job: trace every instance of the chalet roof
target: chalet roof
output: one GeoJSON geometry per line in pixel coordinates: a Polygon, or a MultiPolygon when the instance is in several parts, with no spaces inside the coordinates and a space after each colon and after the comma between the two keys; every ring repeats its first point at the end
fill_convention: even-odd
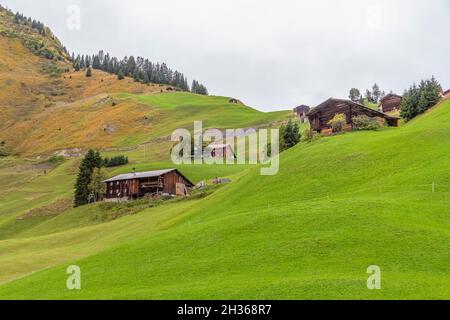
{"type": "Polygon", "coordinates": [[[308,116],[312,116],[316,114],[322,110],[327,108],[332,107],[337,104],[349,104],[354,106],[358,108],[364,109],[368,111],[375,116],[382,117],[388,119],[399,119],[399,117],[391,116],[358,103],[354,102],[350,100],[343,99],[329,98],[329,99],[312,109],[307,115],[308,116]]]}
{"type": "Polygon", "coordinates": [[[306,105],[301,105],[296,107],[295,106],[294,111],[301,112],[308,112],[310,111],[310,107],[306,105]]]}
{"type": "Polygon", "coordinates": [[[118,175],[114,177],[107,180],[103,181],[104,183],[120,181],[127,180],[137,179],[148,178],[159,177],[171,172],[176,171],[188,181],[192,184],[192,182],[188,179],[176,169],[164,169],[166,170],[161,170],[144,172],[140,172],[124,174],[118,175]]]}
{"type": "Polygon", "coordinates": [[[389,94],[388,94],[384,97],[381,99],[381,103],[382,102],[393,97],[401,98],[402,99],[403,97],[399,95],[391,93],[389,94]]]}
{"type": "Polygon", "coordinates": [[[446,91],[442,94],[445,96],[449,94],[450,94],[450,89],[446,91]]]}

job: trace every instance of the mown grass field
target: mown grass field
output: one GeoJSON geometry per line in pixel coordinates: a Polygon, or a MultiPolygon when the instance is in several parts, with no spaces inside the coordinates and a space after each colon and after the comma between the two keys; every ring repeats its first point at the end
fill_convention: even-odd
{"type": "MultiPolygon", "coordinates": [[[[0,241],[0,265],[4,284],[0,286],[0,299],[21,299],[267,299],[450,299],[449,257],[450,229],[450,173],[448,167],[450,152],[450,101],[446,101],[426,114],[400,128],[371,132],[350,133],[301,144],[281,155],[280,173],[275,176],[261,176],[257,167],[230,173],[234,181],[204,198],[146,209],[139,213],[108,222],[79,226],[44,235],[47,223],[49,230],[57,230],[50,220],[36,229],[29,229],[24,238],[18,237],[0,241]],[[82,291],[69,291],[66,287],[66,267],[73,264],[81,266],[82,291]],[[371,265],[378,265],[382,272],[382,289],[373,291],[366,289],[367,269],[371,265]],[[9,280],[33,273],[15,281],[9,280]]],[[[188,175],[203,169],[185,167],[188,175]]]]}

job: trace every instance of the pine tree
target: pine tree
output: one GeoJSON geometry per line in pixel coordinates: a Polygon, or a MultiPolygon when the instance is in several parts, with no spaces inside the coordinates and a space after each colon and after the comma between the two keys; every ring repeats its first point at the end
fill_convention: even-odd
{"type": "Polygon", "coordinates": [[[83,69],[86,67],[85,58],[83,54],[80,61],[80,68],[83,69]]]}
{"type": "Polygon", "coordinates": [[[86,72],[86,77],[92,77],[92,69],[93,68],[89,67],[86,72]]]}
{"type": "Polygon", "coordinates": [[[88,203],[89,195],[89,185],[91,182],[93,172],[95,168],[101,168],[102,164],[102,159],[99,152],[94,152],[93,150],[89,150],[80,164],[78,176],[76,182],[75,188],[74,207],[78,207],[84,205],[88,203]]]}
{"type": "Polygon", "coordinates": [[[101,64],[100,59],[98,55],[95,55],[92,60],[92,67],[95,69],[99,69],[101,68],[101,64]]]}
{"type": "Polygon", "coordinates": [[[123,71],[122,70],[121,68],[118,73],[118,80],[123,80],[125,76],[123,71]]]}
{"type": "Polygon", "coordinates": [[[423,113],[438,103],[440,99],[440,93],[442,89],[440,85],[436,79],[433,77],[428,80],[422,80],[419,85],[413,84],[409,89],[405,91],[402,102],[400,115],[408,121],[420,114],[423,113]]]}
{"type": "Polygon", "coordinates": [[[377,103],[378,103],[380,99],[381,95],[380,87],[375,83],[372,88],[372,101],[370,102],[377,103]]]}
{"type": "Polygon", "coordinates": [[[127,74],[130,75],[134,75],[134,74],[136,70],[136,62],[134,57],[132,56],[131,55],[127,62],[127,74]]]}
{"type": "Polygon", "coordinates": [[[149,84],[150,83],[150,79],[147,72],[144,72],[143,82],[146,84],[149,84]]]}
{"type": "Polygon", "coordinates": [[[365,98],[368,102],[372,102],[373,100],[373,98],[372,94],[370,90],[366,90],[365,97],[365,98]]]}
{"type": "Polygon", "coordinates": [[[283,133],[283,144],[287,149],[292,147],[298,144],[300,140],[299,126],[297,122],[293,123],[290,119],[286,126],[285,125],[282,131],[283,133]]]}

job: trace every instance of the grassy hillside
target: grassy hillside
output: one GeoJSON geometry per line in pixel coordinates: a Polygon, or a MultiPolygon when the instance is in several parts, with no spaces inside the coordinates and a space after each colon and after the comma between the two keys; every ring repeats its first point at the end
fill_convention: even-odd
{"type": "MultiPolygon", "coordinates": [[[[49,154],[57,150],[76,148],[91,148],[136,147],[140,144],[157,140],[165,142],[166,152],[170,149],[170,135],[177,128],[193,129],[194,120],[203,120],[205,128],[246,128],[254,126],[269,126],[288,118],[290,112],[263,113],[243,105],[237,105],[228,102],[229,98],[221,97],[200,96],[187,93],[161,93],[150,94],[100,94],[71,103],[65,103],[45,110],[33,116],[28,120],[18,122],[0,135],[0,139],[4,140],[9,144],[15,146],[14,150],[20,154],[49,154]]],[[[111,76],[103,74],[106,78],[111,76]]],[[[91,81],[97,81],[95,77],[91,81]]],[[[86,86],[91,87],[88,82],[86,86]]]]}
{"type": "MultiPolygon", "coordinates": [[[[448,276],[450,229],[448,212],[450,189],[450,175],[447,168],[450,146],[450,100],[401,128],[374,132],[351,133],[297,146],[282,155],[280,173],[275,176],[260,176],[256,168],[235,177],[236,181],[207,197],[190,203],[190,208],[188,202],[151,209],[133,216],[102,224],[34,238],[30,232],[25,239],[0,241],[0,248],[4,252],[2,265],[17,258],[32,260],[36,256],[43,260],[58,262],[56,250],[63,247],[66,263],[0,286],[0,298],[206,298],[263,298],[342,299],[409,298],[442,299],[450,297],[450,280],[448,276]],[[74,292],[65,289],[66,269],[69,264],[78,264],[82,271],[82,290],[74,292]],[[379,265],[382,271],[382,291],[369,291],[366,287],[368,265],[379,265]],[[97,254],[81,259],[79,253],[98,246],[109,249],[97,249],[97,254]],[[81,236],[93,232],[95,237],[81,236]],[[72,259],[68,252],[73,249],[72,259]]],[[[27,262],[38,271],[45,264],[27,262]]],[[[11,279],[15,271],[9,270],[11,279]]]]}

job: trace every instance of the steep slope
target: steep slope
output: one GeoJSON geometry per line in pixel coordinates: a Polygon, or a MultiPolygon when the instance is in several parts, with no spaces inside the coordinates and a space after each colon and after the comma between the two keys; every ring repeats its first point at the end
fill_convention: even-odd
{"type": "Polygon", "coordinates": [[[14,23],[14,14],[0,7],[0,129],[8,128],[17,121],[24,119],[35,112],[39,112],[42,108],[53,100],[59,83],[54,81],[69,67],[67,54],[59,41],[48,28],[45,28],[45,35],[25,23],[14,23]]]}
{"type": "MultiPolygon", "coordinates": [[[[0,286],[0,298],[206,298],[275,298],[329,298],[334,299],[351,298],[409,298],[442,299],[450,297],[450,282],[448,265],[450,236],[449,214],[450,174],[447,168],[450,146],[450,100],[436,108],[401,128],[379,132],[351,133],[297,146],[282,155],[279,174],[271,177],[260,176],[258,170],[252,170],[224,189],[200,201],[189,210],[180,209],[172,223],[162,223],[165,227],[149,235],[144,235],[88,258],[77,260],[76,256],[70,263],[80,265],[82,272],[82,291],[65,290],[67,264],[0,286]],[[371,265],[379,265],[382,271],[382,290],[371,291],[366,288],[367,268],[371,265]]],[[[14,257],[13,243],[0,241],[0,246],[14,257]]],[[[100,227],[109,238],[115,233],[109,223],[100,227]]],[[[62,247],[65,233],[50,236],[62,247]]],[[[131,218],[144,222],[150,216],[143,214],[131,218]]],[[[89,230],[81,228],[71,232],[84,232],[89,230]]]]}

